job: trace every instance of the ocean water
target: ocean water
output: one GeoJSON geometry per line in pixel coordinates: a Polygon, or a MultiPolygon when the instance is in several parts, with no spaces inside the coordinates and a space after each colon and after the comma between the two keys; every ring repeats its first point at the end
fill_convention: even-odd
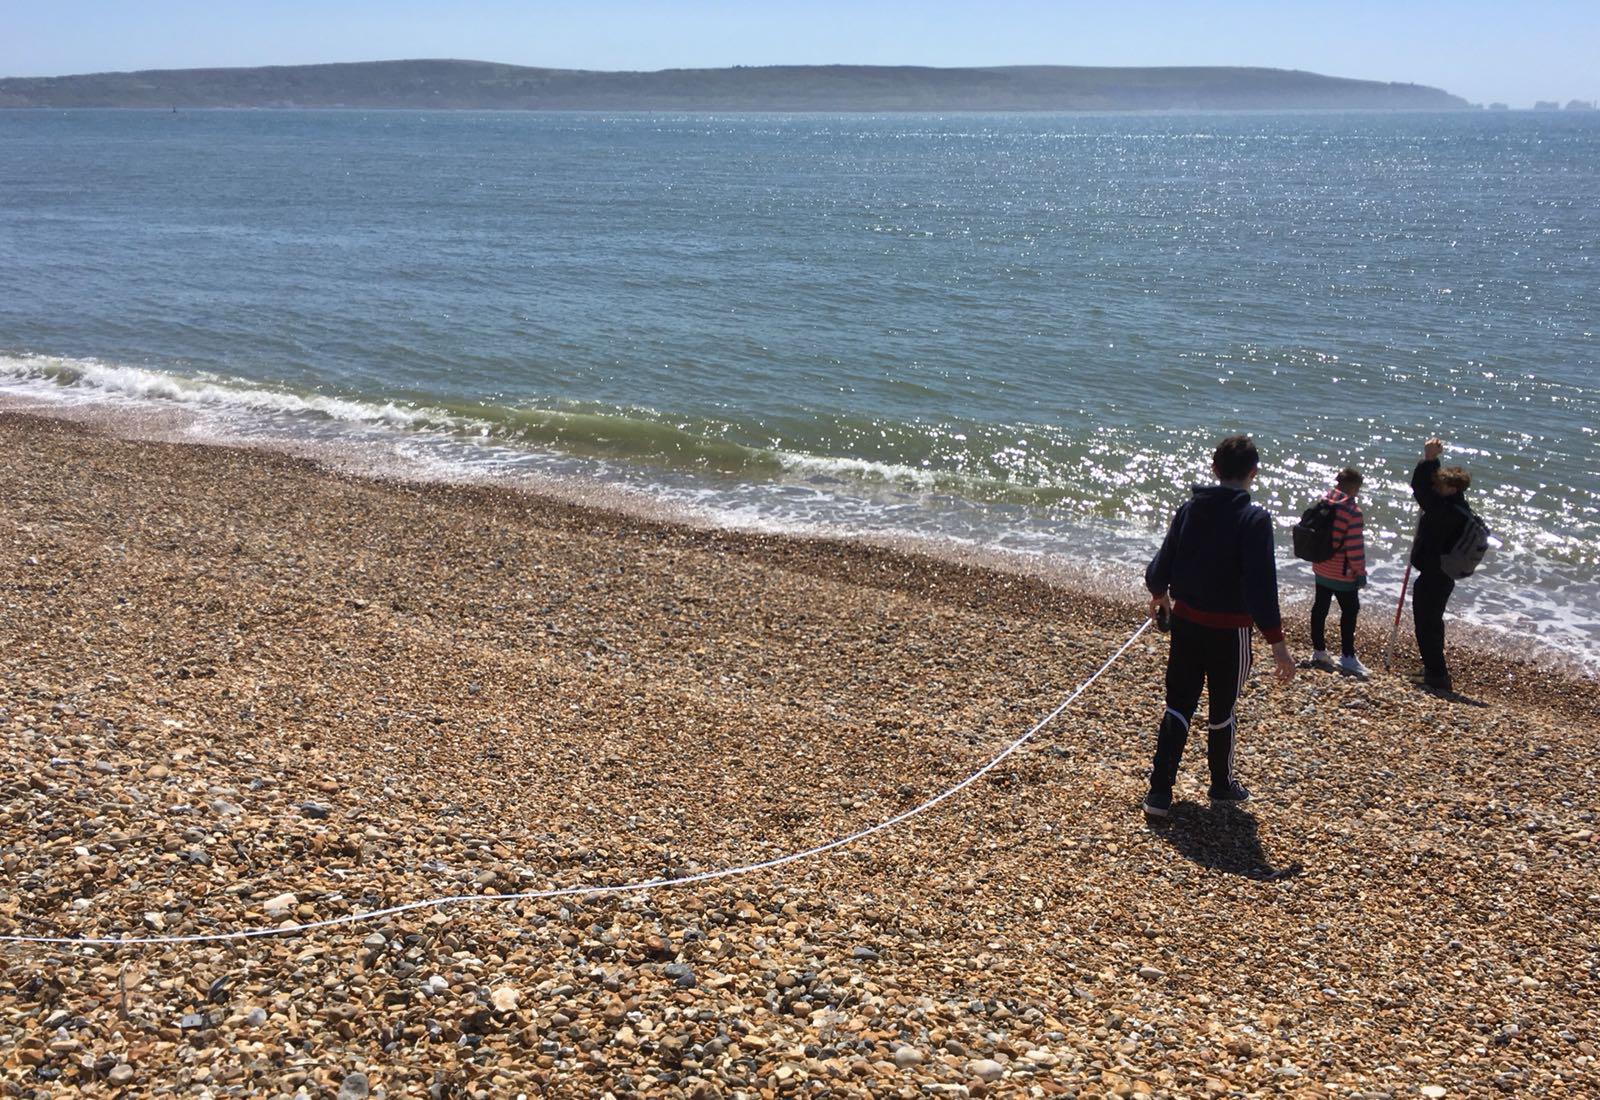
{"type": "Polygon", "coordinates": [[[1286,528],[1347,462],[1366,470],[1372,614],[1391,615],[1415,514],[1406,483],[1425,436],[1443,435],[1500,543],[1451,606],[1489,631],[1600,668],[1600,114],[768,115],[233,111],[0,111],[0,403],[92,406],[178,425],[186,437],[345,448],[412,476],[560,478],[714,524],[926,541],[924,545],[1090,569],[1129,589],[1190,482],[1204,479],[1215,439],[1249,430],[1264,451],[1258,498],[1285,528],[1279,552],[1285,591],[1309,591],[1309,572],[1288,556],[1286,528]]]}

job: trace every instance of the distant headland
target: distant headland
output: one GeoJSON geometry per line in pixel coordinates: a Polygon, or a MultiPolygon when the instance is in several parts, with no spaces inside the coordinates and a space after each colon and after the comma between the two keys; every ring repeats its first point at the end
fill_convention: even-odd
{"type": "Polygon", "coordinates": [[[1469,103],[1440,89],[1415,84],[1366,81],[1272,68],[1204,67],[1125,68],[1060,66],[957,68],[809,65],[615,72],[537,68],[460,60],[402,60],[295,66],[166,70],[0,79],[0,107],[249,108],[380,108],[577,110],[834,111],[1058,111],[1462,109],[1469,103]]]}

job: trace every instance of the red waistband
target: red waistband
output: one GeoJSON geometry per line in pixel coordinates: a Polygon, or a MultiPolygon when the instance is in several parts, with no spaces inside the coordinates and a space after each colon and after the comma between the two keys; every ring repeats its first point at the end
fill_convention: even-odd
{"type": "MultiPolygon", "coordinates": [[[[1173,600],[1173,614],[1195,624],[1220,629],[1229,629],[1250,628],[1254,622],[1248,613],[1213,612],[1197,609],[1185,604],[1180,600],[1173,600]]],[[[1273,631],[1262,630],[1263,638],[1271,644],[1282,640],[1283,636],[1281,629],[1273,631]]]]}

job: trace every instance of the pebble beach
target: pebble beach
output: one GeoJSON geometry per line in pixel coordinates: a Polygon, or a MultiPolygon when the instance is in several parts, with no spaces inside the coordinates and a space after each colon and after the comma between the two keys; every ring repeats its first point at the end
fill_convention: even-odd
{"type": "MultiPolygon", "coordinates": [[[[1203,748],[1191,744],[1170,823],[1148,824],[1138,808],[1160,703],[1165,640],[1152,629],[1039,736],[959,796],[857,844],[774,869],[668,889],[433,907],[311,932],[196,944],[94,946],[0,942],[0,1096],[518,1097],[1444,1097],[1600,1095],[1600,856],[1595,681],[1480,651],[1451,653],[1460,698],[1415,691],[1415,649],[1403,631],[1395,668],[1366,682],[1311,670],[1276,688],[1259,665],[1240,705],[1239,773],[1259,798],[1240,811],[1205,805],[1203,748]]],[[[434,897],[515,893],[673,878],[781,857],[894,817],[962,781],[1056,706],[1140,627],[1142,600],[1112,601],[1030,578],[878,547],[680,526],[501,488],[364,479],[271,451],[122,439],[67,420],[0,413],[0,936],[121,938],[217,934],[326,920],[434,897]]],[[[1374,599],[1361,652],[1376,669],[1388,626],[1374,599]]],[[[1296,655],[1309,655],[1304,620],[1287,624],[1296,655]]]]}

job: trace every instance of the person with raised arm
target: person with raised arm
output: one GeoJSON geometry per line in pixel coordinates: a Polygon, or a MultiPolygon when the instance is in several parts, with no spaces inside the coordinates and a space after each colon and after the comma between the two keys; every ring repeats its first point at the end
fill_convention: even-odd
{"type": "Polygon", "coordinates": [[[1259,452],[1249,435],[1235,435],[1222,440],[1213,453],[1214,485],[1195,487],[1189,500],[1178,508],[1162,545],[1145,570],[1150,615],[1171,623],[1171,637],[1165,677],[1165,705],[1143,808],[1152,818],[1169,815],[1179,764],[1203,687],[1208,693],[1208,754],[1211,803],[1238,804],[1251,797],[1234,773],[1237,727],[1236,702],[1251,668],[1252,623],[1270,643],[1278,681],[1289,683],[1296,667],[1283,636],[1279,606],[1272,523],[1269,513],[1250,500],[1249,489],[1259,470],[1259,452]]]}
{"type": "Polygon", "coordinates": [[[1425,673],[1417,685],[1442,694],[1454,691],[1445,656],[1444,613],[1456,581],[1441,565],[1441,557],[1459,542],[1471,517],[1463,495],[1471,482],[1470,474],[1459,466],[1441,468],[1442,440],[1433,437],[1424,444],[1423,459],[1415,466],[1411,481],[1412,492],[1422,511],[1410,559],[1417,576],[1411,591],[1415,634],[1425,673]]]}

